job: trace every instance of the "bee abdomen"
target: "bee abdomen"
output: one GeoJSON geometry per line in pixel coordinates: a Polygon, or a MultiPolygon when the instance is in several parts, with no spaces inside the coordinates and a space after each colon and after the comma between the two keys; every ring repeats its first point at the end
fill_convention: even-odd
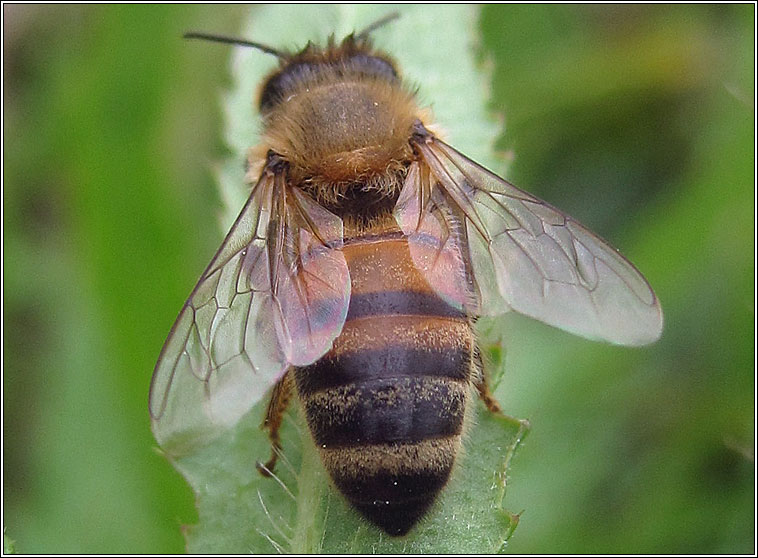
{"type": "MultiPolygon", "coordinates": [[[[298,387],[310,429],[325,465],[337,487],[362,514],[392,535],[404,535],[427,510],[449,478],[460,443],[468,394],[465,351],[430,352],[423,357],[414,356],[421,366],[413,366],[413,356],[405,361],[410,366],[384,367],[380,364],[392,361],[379,355],[354,354],[341,359],[323,359],[316,365],[296,372],[298,387]],[[341,377],[345,380],[351,371],[356,375],[355,381],[338,385],[325,385],[333,382],[319,382],[318,391],[308,391],[317,386],[306,380],[341,377]],[[364,361],[365,367],[355,366],[364,361]],[[327,373],[330,367],[336,374],[327,373]]],[[[386,354],[413,352],[395,347],[386,354]]]]}
{"type": "Polygon", "coordinates": [[[334,483],[356,509],[391,535],[403,535],[423,516],[449,478],[461,440],[470,385],[474,345],[473,334],[466,314],[439,296],[413,264],[406,239],[400,233],[381,233],[352,240],[343,248],[350,272],[352,294],[345,324],[330,351],[319,362],[294,370],[295,382],[313,438],[334,483]]]}
{"type": "Polygon", "coordinates": [[[404,535],[424,515],[448,480],[460,442],[460,435],[446,438],[435,438],[413,443],[376,444],[359,447],[342,447],[321,449],[321,456],[336,486],[363,515],[393,536],[404,535]]]}
{"type": "Polygon", "coordinates": [[[467,388],[464,384],[427,377],[406,377],[402,378],[383,378],[328,389],[305,398],[304,406],[316,444],[322,448],[348,447],[395,443],[414,443],[433,438],[442,438],[460,435],[464,418],[467,388]]]}

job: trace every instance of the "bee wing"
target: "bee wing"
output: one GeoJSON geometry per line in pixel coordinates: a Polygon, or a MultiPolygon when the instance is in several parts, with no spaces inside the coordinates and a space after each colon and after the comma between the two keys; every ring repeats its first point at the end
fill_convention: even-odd
{"type": "MultiPolygon", "coordinates": [[[[462,248],[466,243],[464,229],[458,213],[446,198],[444,190],[436,186],[437,182],[428,165],[414,160],[409,167],[404,184],[394,209],[394,215],[401,229],[408,238],[408,246],[412,260],[438,295],[455,308],[475,315],[480,313],[472,278],[462,248]]],[[[481,279],[492,277],[484,272],[481,279]]]]}
{"type": "MultiPolygon", "coordinates": [[[[511,309],[554,326],[585,337],[626,345],[642,345],[659,339],[662,328],[662,315],[659,303],[652,289],[639,271],[614,248],[567,215],[493,174],[435,137],[417,144],[421,158],[409,170],[395,213],[401,228],[410,237],[457,237],[463,247],[460,258],[467,263],[457,274],[466,274],[476,301],[473,311],[480,315],[498,315],[511,309]]],[[[432,285],[438,285],[439,278],[432,275],[427,278],[432,285]]],[[[451,246],[441,245],[440,253],[452,250],[451,246]]]]}
{"type": "Polygon", "coordinates": [[[348,268],[342,251],[342,221],[296,189],[287,187],[284,177],[269,171],[263,175],[217,253],[201,277],[181,311],[163,347],[152,377],[149,403],[154,433],[161,446],[179,451],[185,445],[211,438],[236,422],[280,379],[289,366],[310,364],[328,351],[345,321],[350,293],[348,268]]]}

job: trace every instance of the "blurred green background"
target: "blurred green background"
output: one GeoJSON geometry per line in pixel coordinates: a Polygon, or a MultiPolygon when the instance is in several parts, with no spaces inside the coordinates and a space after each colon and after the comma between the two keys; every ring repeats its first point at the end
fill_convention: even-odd
{"type": "MultiPolygon", "coordinates": [[[[629,349],[591,343],[517,316],[506,318],[507,370],[497,395],[510,415],[529,418],[533,427],[511,470],[507,503],[512,511],[525,510],[508,550],[526,553],[622,552],[671,553],[754,552],[755,270],[754,95],[754,5],[592,6],[486,6],[480,19],[482,57],[493,64],[492,109],[505,115],[501,147],[511,160],[509,179],[576,217],[620,248],[647,276],[662,301],[666,323],[662,341],[644,349],[629,349]]],[[[147,411],[147,391],[154,362],[180,306],[223,237],[217,223],[221,209],[212,169],[224,155],[218,97],[229,82],[227,48],[190,48],[177,37],[190,28],[235,33],[247,8],[240,6],[4,6],[3,313],[3,522],[19,552],[114,553],[182,552],[180,525],[196,521],[193,499],[182,479],[154,449],[147,411]]]]}

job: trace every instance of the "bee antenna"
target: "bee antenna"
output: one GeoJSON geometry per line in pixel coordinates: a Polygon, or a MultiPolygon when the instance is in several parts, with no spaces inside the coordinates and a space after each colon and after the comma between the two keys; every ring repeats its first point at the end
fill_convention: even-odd
{"type": "Polygon", "coordinates": [[[199,39],[222,43],[255,48],[267,54],[270,54],[275,56],[282,60],[288,59],[289,55],[273,48],[262,44],[246,40],[219,35],[196,32],[187,32],[182,37],[186,39],[199,39]]]}
{"type": "Polygon", "coordinates": [[[369,34],[378,28],[400,17],[400,14],[397,12],[392,12],[390,13],[371,24],[356,35],[356,39],[361,40],[366,39],[369,34]]]}

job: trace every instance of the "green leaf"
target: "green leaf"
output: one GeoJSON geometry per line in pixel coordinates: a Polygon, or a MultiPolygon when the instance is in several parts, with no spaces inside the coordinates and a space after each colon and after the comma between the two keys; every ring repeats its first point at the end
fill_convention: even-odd
{"type": "MultiPolygon", "coordinates": [[[[259,428],[265,412],[265,401],[258,405],[234,427],[212,440],[185,441],[183,453],[172,461],[192,486],[196,494],[199,522],[185,530],[190,553],[276,552],[315,553],[440,553],[449,552],[488,553],[500,551],[518,522],[518,516],[503,509],[508,464],[527,429],[526,422],[492,414],[477,400],[469,412],[467,437],[449,483],[426,517],[404,538],[391,538],[357,515],[331,485],[300,412],[293,404],[281,430],[284,458],[279,460],[275,478],[265,478],[256,471],[255,462],[267,459],[271,450],[266,434],[259,428]]],[[[476,69],[473,55],[477,10],[463,6],[428,7],[402,6],[400,19],[372,32],[375,44],[394,55],[409,82],[418,86],[420,103],[433,103],[434,112],[445,131],[442,135],[469,155],[492,166],[492,146],[500,130],[486,110],[487,76],[476,69]]],[[[225,97],[226,139],[234,155],[219,169],[220,190],[226,206],[222,227],[226,230],[242,206],[249,191],[241,164],[249,147],[257,144],[260,124],[251,114],[252,96],[263,77],[276,68],[277,60],[254,49],[235,49],[232,64],[234,87],[225,97]]],[[[323,42],[332,31],[337,38],[361,29],[393,10],[385,6],[299,6],[255,7],[243,35],[276,48],[299,48],[308,40],[323,42]]],[[[498,350],[484,347],[499,370],[498,350]]]]}

